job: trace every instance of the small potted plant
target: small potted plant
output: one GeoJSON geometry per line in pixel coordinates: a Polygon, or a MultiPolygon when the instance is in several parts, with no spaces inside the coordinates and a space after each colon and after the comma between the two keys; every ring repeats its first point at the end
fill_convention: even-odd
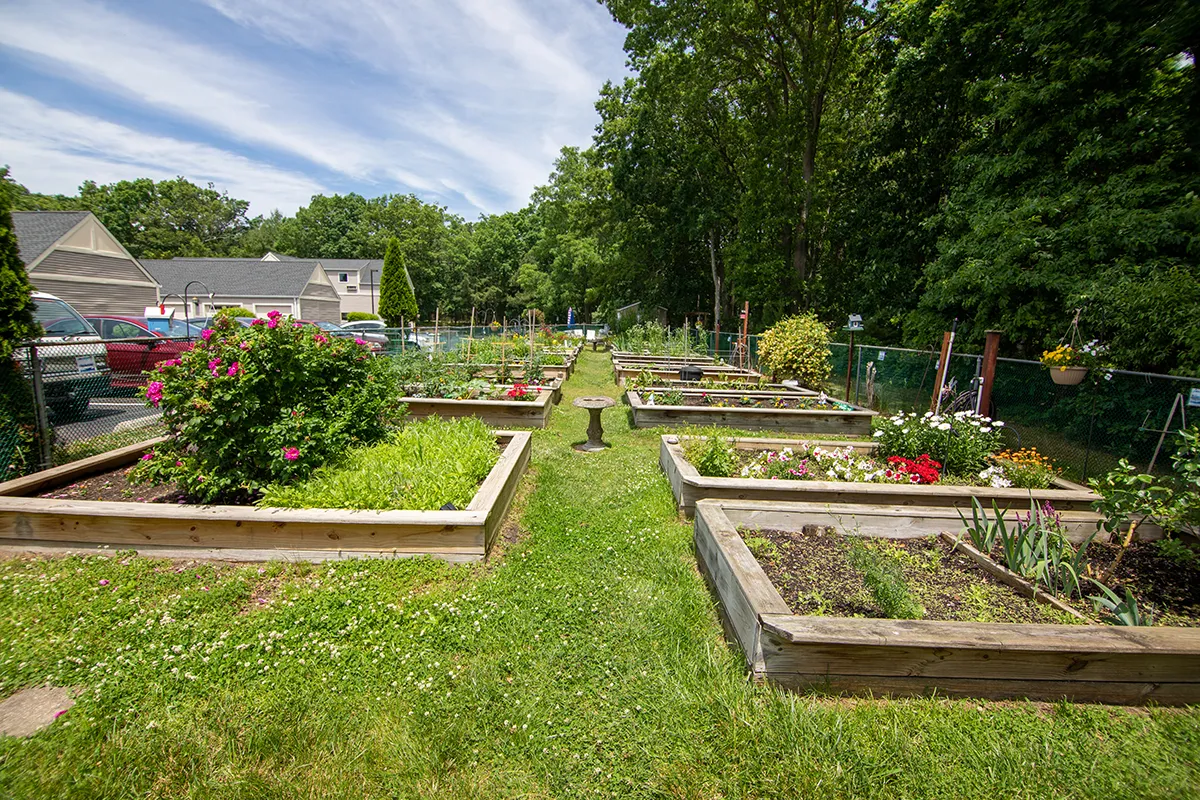
{"type": "Polygon", "coordinates": [[[1052,350],[1043,351],[1040,362],[1049,367],[1053,382],[1060,385],[1079,385],[1090,369],[1104,366],[1102,357],[1106,349],[1097,339],[1077,347],[1071,344],[1060,344],[1052,350]]]}

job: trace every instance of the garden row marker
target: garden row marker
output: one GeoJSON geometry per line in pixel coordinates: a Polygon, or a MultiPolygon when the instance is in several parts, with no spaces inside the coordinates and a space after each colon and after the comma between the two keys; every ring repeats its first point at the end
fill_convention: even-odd
{"type": "Polygon", "coordinates": [[[931,411],[936,414],[940,413],[941,397],[944,387],[949,365],[949,359],[953,351],[953,345],[957,324],[957,317],[953,322],[951,331],[944,333],[942,349],[933,398],[931,400],[931,411]]]}

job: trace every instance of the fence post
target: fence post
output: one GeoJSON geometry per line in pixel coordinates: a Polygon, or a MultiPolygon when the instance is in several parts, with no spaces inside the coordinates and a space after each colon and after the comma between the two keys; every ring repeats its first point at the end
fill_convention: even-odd
{"type": "Polygon", "coordinates": [[[986,338],[981,368],[981,383],[978,389],[976,413],[986,416],[991,416],[989,411],[1001,335],[1000,331],[990,330],[985,333],[986,338]]]}
{"type": "Polygon", "coordinates": [[[948,359],[953,340],[953,331],[946,331],[944,335],[938,367],[935,377],[933,394],[930,405],[930,411],[936,413],[939,409],[940,394],[943,389],[949,366],[948,359]]]}
{"type": "Polygon", "coordinates": [[[52,465],[52,450],[50,432],[44,388],[42,378],[42,363],[36,346],[30,344],[29,351],[29,359],[31,370],[32,385],[40,460],[39,469],[49,469],[52,465]]]}

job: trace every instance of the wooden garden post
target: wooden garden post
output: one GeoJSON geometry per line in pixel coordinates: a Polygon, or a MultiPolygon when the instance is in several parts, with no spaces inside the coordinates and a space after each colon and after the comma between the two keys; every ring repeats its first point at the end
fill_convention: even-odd
{"type": "Polygon", "coordinates": [[[990,330],[985,333],[986,337],[981,372],[981,381],[978,391],[976,414],[990,416],[989,411],[990,406],[1001,334],[1000,331],[990,330]]]}
{"type": "Polygon", "coordinates": [[[948,359],[953,338],[953,332],[947,331],[944,335],[938,368],[935,379],[933,395],[931,399],[930,411],[936,413],[939,407],[940,395],[944,386],[945,381],[948,370],[948,359]]]}

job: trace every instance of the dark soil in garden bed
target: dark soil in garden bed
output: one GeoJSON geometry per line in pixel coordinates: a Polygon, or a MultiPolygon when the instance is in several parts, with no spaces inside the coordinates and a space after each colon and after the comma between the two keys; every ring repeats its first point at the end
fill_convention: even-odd
{"type": "Polygon", "coordinates": [[[39,495],[40,498],[103,501],[158,503],[171,503],[180,504],[184,502],[183,494],[173,485],[159,486],[129,483],[127,475],[131,467],[123,467],[87,478],[39,495]]]}
{"type": "MultiPolygon", "coordinates": [[[[922,619],[1014,623],[1077,623],[1081,621],[1063,612],[1021,596],[983,571],[967,556],[953,551],[951,547],[933,536],[913,539],[890,539],[872,538],[863,540],[867,547],[898,565],[910,596],[925,609],[922,619]]],[[[742,530],[741,535],[792,612],[803,615],[886,618],[860,573],[848,560],[849,538],[835,529],[811,526],[800,532],[772,530],[742,530]]]]}
{"type": "MultiPolygon", "coordinates": [[[[1122,597],[1127,586],[1138,601],[1140,610],[1153,614],[1154,625],[1200,627],[1200,552],[1192,547],[1192,558],[1185,558],[1186,551],[1180,551],[1181,557],[1177,559],[1164,555],[1164,545],[1159,542],[1133,542],[1107,584],[1122,597]]],[[[1086,556],[1096,569],[1104,570],[1114,561],[1121,548],[1117,543],[1093,543],[1087,549],[1086,556]]],[[[1085,599],[1072,601],[1084,613],[1092,613],[1090,601],[1085,599]]],[[[1085,595],[1100,594],[1091,583],[1085,587],[1085,595]]],[[[1183,547],[1176,540],[1174,550],[1183,547]]]]}

